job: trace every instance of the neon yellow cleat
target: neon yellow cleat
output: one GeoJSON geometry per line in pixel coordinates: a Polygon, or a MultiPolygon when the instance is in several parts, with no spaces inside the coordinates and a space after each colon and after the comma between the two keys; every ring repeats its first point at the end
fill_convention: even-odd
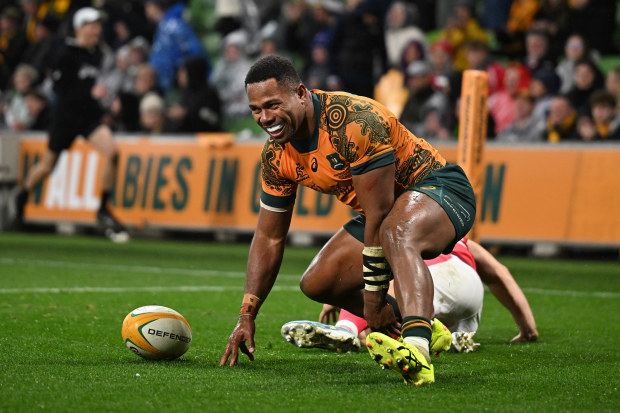
{"type": "Polygon", "coordinates": [[[412,383],[416,385],[434,382],[434,370],[433,365],[428,362],[426,358],[419,349],[414,346],[395,340],[388,336],[377,332],[373,332],[368,335],[366,345],[370,354],[374,361],[381,365],[383,369],[390,369],[395,371],[401,375],[406,383],[412,383]]]}
{"type": "Polygon", "coordinates": [[[450,350],[453,338],[451,332],[445,326],[442,322],[435,318],[433,321],[432,334],[430,346],[430,352],[437,355],[443,351],[445,352],[450,350]]]}

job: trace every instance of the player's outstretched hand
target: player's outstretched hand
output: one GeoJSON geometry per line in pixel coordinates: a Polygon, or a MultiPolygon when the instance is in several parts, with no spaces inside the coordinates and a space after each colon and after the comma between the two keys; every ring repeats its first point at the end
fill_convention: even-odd
{"type": "Polygon", "coordinates": [[[397,322],[392,306],[385,300],[385,298],[381,292],[374,292],[364,291],[364,316],[369,326],[373,331],[377,331],[389,335],[394,334],[400,337],[401,333],[401,324],[397,322]]]}
{"type": "Polygon", "coordinates": [[[255,360],[253,354],[255,350],[254,338],[255,330],[255,326],[254,319],[250,316],[240,316],[238,322],[230,336],[226,347],[220,362],[220,366],[224,366],[230,357],[230,366],[236,365],[238,360],[239,350],[250,358],[251,361],[255,360]]]}
{"type": "Polygon", "coordinates": [[[340,309],[339,308],[329,304],[323,304],[323,306],[319,316],[319,322],[321,323],[330,324],[330,322],[337,323],[340,309]]]}
{"type": "Polygon", "coordinates": [[[536,329],[533,331],[521,332],[510,341],[514,343],[517,342],[532,342],[537,341],[538,337],[538,333],[536,329]]]}

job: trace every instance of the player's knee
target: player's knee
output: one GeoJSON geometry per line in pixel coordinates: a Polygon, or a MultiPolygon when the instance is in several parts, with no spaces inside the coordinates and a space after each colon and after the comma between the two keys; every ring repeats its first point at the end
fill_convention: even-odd
{"type": "Polygon", "coordinates": [[[303,293],[309,298],[316,301],[322,302],[321,300],[325,297],[326,291],[325,285],[319,281],[316,273],[310,270],[307,270],[302,277],[300,281],[300,288],[303,293]]]}

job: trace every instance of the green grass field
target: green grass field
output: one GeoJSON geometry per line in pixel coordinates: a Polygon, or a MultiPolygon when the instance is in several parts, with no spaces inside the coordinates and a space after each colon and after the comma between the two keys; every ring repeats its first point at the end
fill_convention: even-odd
{"type": "Polygon", "coordinates": [[[517,331],[508,312],[487,292],[477,341],[483,344],[478,352],[469,354],[445,354],[435,360],[436,383],[429,386],[406,386],[395,373],[381,370],[365,352],[341,355],[314,349],[299,349],[285,342],[279,334],[280,325],[294,319],[316,319],[321,305],[305,298],[298,288],[299,277],[318,249],[288,247],[280,277],[257,319],[255,362],[242,355],[239,367],[218,367],[219,360],[236,320],[242,295],[248,246],[182,241],[138,240],[119,246],[100,238],[0,233],[0,411],[92,411],[96,412],[131,411],[285,412],[306,411],[344,412],[367,411],[389,412],[436,411],[620,411],[620,266],[617,262],[569,261],[502,258],[524,290],[536,316],[541,341],[531,344],[507,344],[517,331]],[[193,342],[187,354],[174,362],[150,362],[141,359],[124,347],[120,333],[122,320],[133,308],[154,303],[174,308],[185,316],[193,329],[193,342]]]}

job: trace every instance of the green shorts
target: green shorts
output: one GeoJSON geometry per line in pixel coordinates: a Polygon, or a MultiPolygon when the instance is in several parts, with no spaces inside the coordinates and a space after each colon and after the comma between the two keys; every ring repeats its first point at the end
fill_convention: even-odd
{"type": "MultiPolygon", "coordinates": [[[[455,228],[456,235],[453,241],[444,252],[449,253],[457,242],[469,233],[476,216],[476,201],[472,186],[464,172],[460,166],[448,163],[445,167],[435,170],[415,185],[407,190],[420,192],[428,196],[440,205],[448,215],[455,228]]],[[[362,214],[353,218],[342,227],[359,241],[363,243],[364,237],[365,218],[362,214]]]]}

